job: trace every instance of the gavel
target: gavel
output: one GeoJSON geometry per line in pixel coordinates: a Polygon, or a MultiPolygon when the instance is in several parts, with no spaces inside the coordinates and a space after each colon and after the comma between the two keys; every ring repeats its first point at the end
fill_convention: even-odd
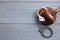
{"type": "MultiPolygon", "coordinates": [[[[59,7],[55,10],[51,9],[53,8],[47,7],[43,7],[45,8],[41,8],[41,10],[39,10],[38,16],[39,20],[42,24],[47,25],[54,24],[56,21],[56,15],[59,11],[60,13],[60,7],[59,7]]],[[[50,38],[53,34],[53,33],[52,29],[47,27],[48,28],[45,28],[42,32],[41,30],[41,35],[46,38],[50,38]],[[43,33],[45,29],[51,30],[50,31],[51,34],[48,36],[44,35],[43,33]]],[[[40,31],[40,30],[39,29],[39,31],[40,31]]]]}
{"type": "Polygon", "coordinates": [[[55,10],[51,9],[53,8],[47,7],[42,8],[40,11],[39,9],[38,18],[39,16],[39,21],[43,22],[41,23],[46,25],[53,24],[56,22],[56,14],[60,11],[60,7],[59,7],[55,10]]]}

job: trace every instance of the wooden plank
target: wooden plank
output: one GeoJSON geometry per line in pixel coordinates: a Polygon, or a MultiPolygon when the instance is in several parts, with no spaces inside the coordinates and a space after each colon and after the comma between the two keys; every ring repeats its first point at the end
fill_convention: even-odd
{"type": "MultiPolygon", "coordinates": [[[[52,7],[53,9],[57,9],[55,8],[59,7],[60,3],[0,3],[0,23],[36,23],[35,20],[36,20],[34,16],[35,14],[36,16],[37,12],[40,8],[48,6],[48,7],[52,7]],[[2,5],[1,6],[1,4],[2,4],[2,5]],[[43,5],[42,6],[42,4],[43,4],[43,5]]],[[[58,16],[57,21],[58,19],[57,23],[60,23],[59,21],[60,19],[58,15],[57,18],[58,16]]],[[[60,15],[60,14],[59,13],[59,15],[60,15]]]]}
{"type": "MultiPolygon", "coordinates": [[[[38,24],[27,24],[29,23],[25,24],[27,23],[23,24],[14,24],[16,23],[12,24],[14,23],[10,24],[11,23],[7,24],[6,23],[4,24],[0,24],[0,40],[6,40],[4,39],[9,40],[17,40],[15,39],[19,40],[23,40],[21,39],[26,40],[38,40],[36,39],[45,40],[49,40],[45,38],[42,37],[40,32],[38,32],[39,28],[43,27],[43,25],[39,25],[38,27],[38,24]]],[[[60,25],[57,24],[56,26],[56,24],[54,25],[47,26],[49,27],[53,30],[53,34],[54,33],[52,37],[48,39],[50,40],[52,39],[55,40],[59,40],[60,38],[60,29],[59,31],[60,28],[59,27],[60,25]]],[[[47,30],[46,35],[48,32],[47,30]]],[[[41,29],[40,28],[40,30],[41,30],[41,29]]]]}
{"type": "Polygon", "coordinates": [[[20,2],[29,3],[27,2],[31,3],[35,3],[46,2],[53,2],[51,3],[56,2],[58,2],[56,3],[60,2],[59,0],[52,0],[54,1],[50,0],[0,0],[2,3],[2,1],[5,2],[20,2]]]}

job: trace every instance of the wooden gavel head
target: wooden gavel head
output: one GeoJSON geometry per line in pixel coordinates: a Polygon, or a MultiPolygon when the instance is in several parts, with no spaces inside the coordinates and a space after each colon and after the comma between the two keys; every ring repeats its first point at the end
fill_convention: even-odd
{"type": "Polygon", "coordinates": [[[53,10],[53,9],[49,7],[44,7],[46,8],[41,8],[43,9],[39,10],[39,15],[43,17],[45,20],[46,21],[41,21],[42,23],[47,25],[52,24],[56,22],[56,16],[57,12],[59,12],[60,11],[60,7],[55,10],[53,10]]]}

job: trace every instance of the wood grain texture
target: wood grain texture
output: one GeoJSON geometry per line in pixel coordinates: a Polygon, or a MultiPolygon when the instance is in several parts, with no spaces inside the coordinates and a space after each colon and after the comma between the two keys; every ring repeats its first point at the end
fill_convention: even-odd
{"type": "MultiPolygon", "coordinates": [[[[48,6],[46,7],[50,7],[54,9],[54,10],[58,7],[60,6],[60,0],[0,0],[0,40],[60,40],[60,13],[57,14],[57,19],[56,24],[51,25],[47,26],[50,27],[53,31],[53,36],[51,38],[47,38],[47,39],[42,37],[40,33],[38,32],[39,28],[44,27],[46,27],[42,25],[37,22],[36,17],[37,13],[40,9],[40,8],[48,6]]],[[[46,33],[48,33],[47,31],[46,33]]]]}
{"type": "MultiPolygon", "coordinates": [[[[55,25],[51,25],[50,27],[53,31],[53,33],[54,33],[52,37],[47,39],[42,37],[40,33],[38,32],[38,25],[36,24],[25,24],[27,23],[23,24],[18,24],[14,23],[16,24],[11,23],[10,25],[10,23],[8,24],[4,23],[6,24],[0,24],[0,40],[38,40],[36,39],[41,40],[59,40],[60,38],[60,29],[59,31],[60,28],[59,27],[60,25],[56,25],[55,23],[55,25]]],[[[39,26],[42,27],[40,24],[39,26]]],[[[48,32],[49,31],[45,32],[48,33],[48,32]]],[[[48,27],[49,27],[49,26],[48,25],[48,27]]]]}
{"type": "Polygon", "coordinates": [[[2,3],[2,1],[5,2],[17,2],[28,3],[38,3],[42,2],[40,3],[44,2],[48,2],[49,3],[50,2],[55,3],[53,2],[58,2],[56,3],[60,2],[60,0],[52,0],[54,1],[50,0],[0,0],[2,3]]]}
{"type": "MultiPolygon", "coordinates": [[[[34,15],[36,15],[38,10],[40,10],[40,8],[48,6],[46,7],[52,7],[50,8],[57,9],[55,8],[59,7],[60,3],[0,3],[0,23],[35,23],[35,19],[34,15]],[[57,6],[56,7],[56,5],[57,5],[57,6]]],[[[57,23],[59,23],[60,18],[58,16],[57,19],[58,20],[57,23]]],[[[60,14],[59,13],[59,15],[60,15],[60,14]]]]}

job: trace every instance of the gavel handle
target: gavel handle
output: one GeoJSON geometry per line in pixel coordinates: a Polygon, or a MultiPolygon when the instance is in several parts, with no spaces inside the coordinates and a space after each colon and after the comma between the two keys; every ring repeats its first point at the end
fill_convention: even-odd
{"type": "Polygon", "coordinates": [[[56,13],[60,12],[60,7],[58,7],[55,11],[56,13]]]}

